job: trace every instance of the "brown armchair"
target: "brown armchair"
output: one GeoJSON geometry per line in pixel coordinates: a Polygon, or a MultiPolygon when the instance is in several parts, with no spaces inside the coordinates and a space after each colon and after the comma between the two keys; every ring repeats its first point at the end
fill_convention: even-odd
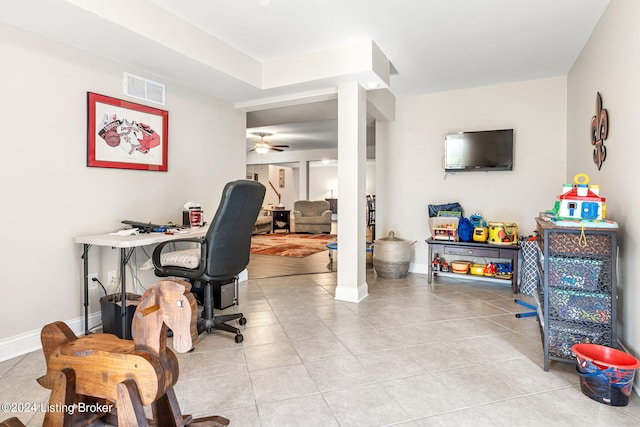
{"type": "Polygon", "coordinates": [[[328,201],[322,200],[315,201],[301,200],[294,203],[293,211],[295,233],[331,233],[331,218],[332,212],[328,201]]]}

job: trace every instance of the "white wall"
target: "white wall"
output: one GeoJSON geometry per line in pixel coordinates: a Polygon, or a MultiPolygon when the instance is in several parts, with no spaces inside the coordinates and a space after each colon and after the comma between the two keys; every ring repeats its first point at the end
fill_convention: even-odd
{"type": "Polygon", "coordinates": [[[338,190],[338,169],[337,162],[333,164],[323,165],[315,165],[309,167],[309,200],[323,200],[327,198],[331,198],[333,193],[333,198],[337,198],[339,193],[338,190]]]}
{"type": "MultiPolygon", "coordinates": [[[[247,176],[257,173],[260,182],[267,186],[264,205],[277,204],[277,196],[268,184],[267,177],[271,177],[271,181],[282,194],[282,201],[288,209],[293,207],[293,202],[301,199],[300,194],[298,175],[301,168],[295,166],[291,167],[278,165],[260,164],[252,164],[246,166],[247,176]],[[285,189],[278,188],[278,169],[285,169],[285,189]]],[[[308,200],[323,200],[331,197],[331,188],[334,188],[333,197],[338,198],[337,166],[335,162],[327,165],[316,164],[308,167],[309,180],[308,178],[309,194],[308,200]]],[[[375,194],[376,184],[376,172],[375,160],[368,160],[366,174],[366,188],[367,194],[375,194]]],[[[321,163],[315,161],[311,163],[321,163]]]]}
{"type": "MultiPolygon", "coordinates": [[[[208,221],[213,215],[226,181],[245,177],[245,116],[227,103],[167,82],[167,105],[161,108],[169,111],[169,172],[159,172],[90,168],[86,167],[87,90],[126,100],[122,93],[122,73],[126,71],[153,79],[152,75],[45,39],[0,23],[0,53],[2,64],[0,115],[3,125],[3,166],[0,170],[2,210],[0,214],[2,250],[2,283],[0,287],[0,348],[12,337],[36,333],[36,339],[43,325],[56,320],[68,321],[80,319],[82,294],[80,246],[73,243],[74,236],[117,230],[124,219],[158,222],[181,222],[182,205],[189,200],[201,201],[208,221]]],[[[106,270],[116,270],[114,250],[92,248],[90,270],[100,272],[101,282],[106,283],[106,270]]],[[[94,304],[91,311],[100,310],[94,304]]]]}
{"type": "Polygon", "coordinates": [[[591,183],[601,185],[601,195],[607,199],[607,217],[617,222],[620,228],[618,234],[619,253],[618,276],[618,335],[621,341],[636,357],[640,357],[640,325],[638,311],[640,304],[640,270],[636,264],[639,258],[640,224],[637,217],[640,210],[640,199],[637,195],[637,187],[640,177],[638,162],[640,158],[640,145],[638,141],[638,123],[640,116],[640,36],[640,2],[633,0],[612,0],[587,44],[568,75],[568,146],[569,154],[566,181],[571,182],[574,174],[583,173],[589,174],[591,183]],[[609,134],[605,142],[607,157],[599,171],[592,159],[592,147],[589,133],[591,117],[595,115],[595,99],[597,91],[601,94],[604,108],[609,112],[609,134]]]}
{"type": "Polygon", "coordinates": [[[521,234],[531,234],[535,226],[534,219],[540,211],[552,208],[566,175],[566,78],[554,78],[401,98],[397,99],[396,122],[378,123],[376,128],[377,142],[376,155],[377,177],[376,235],[384,236],[393,230],[399,238],[418,242],[413,246],[412,271],[425,273],[429,262],[425,240],[429,236],[427,205],[456,201],[461,203],[467,216],[478,210],[487,221],[516,222],[521,234]],[[448,132],[500,129],[511,128],[515,130],[513,171],[493,172],[463,172],[445,175],[442,165],[444,150],[444,137],[448,132]]]}
{"type": "Polygon", "coordinates": [[[267,208],[269,205],[278,206],[278,195],[276,192],[280,193],[280,201],[287,209],[292,209],[294,201],[299,199],[298,194],[299,194],[297,173],[298,169],[286,166],[265,164],[263,165],[249,165],[246,167],[247,177],[258,175],[258,181],[262,183],[267,188],[262,207],[267,208]],[[280,170],[284,170],[284,188],[280,188],[280,170]],[[275,187],[275,191],[269,183],[269,181],[275,187]]]}

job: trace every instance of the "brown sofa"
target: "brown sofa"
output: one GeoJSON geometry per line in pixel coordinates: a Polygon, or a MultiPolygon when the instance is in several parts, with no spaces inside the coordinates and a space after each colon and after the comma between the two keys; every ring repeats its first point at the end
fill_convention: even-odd
{"type": "Polygon", "coordinates": [[[293,215],[294,229],[296,233],[331,233],[331,218],[332,212],[328,201],[322,200],[315,201],[301,200],[294,202],[293,215]]]}
{"type": "Polygon", "coordinates": [[[264,209],[260,211],[256,220],[252,234],[267,233],[272,233],[272,217],[269,210],[264,209]]]}

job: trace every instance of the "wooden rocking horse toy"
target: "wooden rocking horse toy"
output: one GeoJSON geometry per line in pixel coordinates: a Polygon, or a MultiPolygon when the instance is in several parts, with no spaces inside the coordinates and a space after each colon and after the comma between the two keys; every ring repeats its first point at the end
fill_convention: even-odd
{"type": "Polygon", "coordinates": [[[47,367],[47,374],[37,380],[42,386],[51,390],[49,407],[55,409],[46,412],[43,426],[85,426],[98,419],[128,427],[149,426],[143,406],[151,406],[154,426],[200,426],[215,427],[228,425],[229,420],[216,416],[193,420],[190,415],[182,416],[173,388],[178,379],[179,369],[176,354],[166,346],[168,327],[173,332],[173,348],[180,353],[189,351],[198,339],[196,321],[198,305],[190,292],[190,283],[167,280],[152,285],[143,295],[132,320],[132,332],[133,341],[121,339],[112,334],[92,334],[78,338],[64,322],[55,322],[45,326],[40,334],[47,367]]]}

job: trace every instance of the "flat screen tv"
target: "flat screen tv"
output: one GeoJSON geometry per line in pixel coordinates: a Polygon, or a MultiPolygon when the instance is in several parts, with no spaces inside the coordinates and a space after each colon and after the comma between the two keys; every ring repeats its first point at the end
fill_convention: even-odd
{"type": "Polygon", "coordinates": [[[453,133],[446,135],[445,142],[444,168],[446,172],[467,171],[510,171],[513,167],[513,129],[466,132],[453,133]]]}

